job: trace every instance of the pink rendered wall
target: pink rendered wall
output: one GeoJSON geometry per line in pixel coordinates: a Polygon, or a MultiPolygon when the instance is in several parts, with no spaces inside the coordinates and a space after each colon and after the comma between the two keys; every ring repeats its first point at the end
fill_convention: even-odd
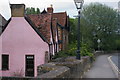
{"type": "Polygon", "coordinates": [[[11,21],[10,22],[7,27],[3,33],[0,37],[0,41],[2,38],[2,54],[9,54],[9,70],[7,71],[2,71],[2,76],[14,76],[14,72],[19,72],[25,76],[25,55],[34,55],[35,65],[35,76],[37,76],[37,66],[42,65],[40,64],[44,64],[45,54],[46,51],[49,51],[49,47],[47,43],[42,40],[39,36],[29,24],[24,18],[25,17],[12,17],[11,21]]]}

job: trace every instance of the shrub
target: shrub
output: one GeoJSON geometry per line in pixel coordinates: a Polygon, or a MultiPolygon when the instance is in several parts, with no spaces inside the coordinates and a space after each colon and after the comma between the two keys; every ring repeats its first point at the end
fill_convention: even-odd
{"type": "Polygon", "coordinates": [[[88,47],[87,44],[83,43],[82,42],[81,46],[82,44],[80,52],[82,56],[88,56],[92,57],[94,55],[90,52],[92,51],[91,48],[88,47]]]}
{"type": "MultiPolygon", "coordinates": [[[[77,43],[77,42],[73,43],[72,43],[68,45],[68,49],[63,51],[58,52],[54,57],[54,58],[65,57],[72,56],[76,56],[77,45],[76,47],[77,43]]],[[[81,43],[80,52],[81,56],[88,56],[93,57],[93,54],[91,53],[92,49],[90,48],[89,47],[87,44],[83,43],[81,43]]]]}

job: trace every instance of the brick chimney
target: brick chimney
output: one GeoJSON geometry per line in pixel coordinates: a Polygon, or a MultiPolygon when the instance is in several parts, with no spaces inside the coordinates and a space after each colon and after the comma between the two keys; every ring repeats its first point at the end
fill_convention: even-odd
{"type": "Polygon", "coordinates": [[[53,5],[51,5],[51,6],[47,8],[47,12],[49,13],[53,13],[53,5]]]}
{"type": "Polygon", "coordinates": [[[25,5],[23,4],[10,4],[11,10],[11,16],[14,17],[24,17],[25,9],[25,5]]]}

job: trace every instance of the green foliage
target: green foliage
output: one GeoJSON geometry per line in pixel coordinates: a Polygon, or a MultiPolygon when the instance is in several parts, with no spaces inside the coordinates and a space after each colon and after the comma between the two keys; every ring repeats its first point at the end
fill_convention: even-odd
{"type": "Polygon", "coordinates": [[[54,57],[53,56],[54,59],[62,57],[68,57],[68,55],[64,52],[66,51],[61,51],[57,53],[56,53],[54,57]]]}
{"type": "Polygon", "coordinates": [[[76,56],[77,44],[77,42],[72,42],[74,43],[70,43],[68,46],[68,50],[67,51],[69,54],[69,56],[76,56]]]}
{"type": "Polygon", "coordinates": [[[38,8],[34,9],[36,8],[30,7],[28,8],[26,8],[26,14],[40,14],[40,9],[38,8]]]}
{"type": "Polygon", "coordinates": [[[70,20],[70,28],[69,39],[69,43],[72,43],[76,41],[76,36],[77,38],[76,34],[77,36],[76,29],[76,25],[77,27],[76,22],[76,20],[72,18],[70,18],[69,22],[70,20]]]}
{"type": "Polygon", "coordinates": [[[31,11],[30,9],[31,13],[32,14],[36,14],[35,8],[31,7],[31,11]]]}
{"type": "Polygon", "coordinates": [[[82,56],[88,56],[93,57],[93,54],[91,52],[92,49],[87,46],[89,45],[82,43],[81,50],[81,52],[80,52],[82,56]]]}
{"type": "Polygon", "coordinates": [[[36,14],[40,14],[40,10],[41,9],[37,8],[36,14]]]}
{"type": "Polygon", "coordinates": [[[115,43],[116,41],[116,46],[117,50],[120,50],[120,35],[118,35],[116,40],[115,43]]]}
{"type": "MultiPolygon", "coordinates": [[[[80,32],[80,40],[81,44],[80,51],[82,52],[80,52],[82,56],[88,56],[93,57],[93,53],[92,55],[93,50],[97,50],[99,45],[101,50],[107,51],[114,50],[120,50],[120,26],[118,26],[118,19],[119,19],[117,15],[118,14],[117,11],[105,5],[103,5],[99,3],[91,3],[91,4],[84,7],[82,12],[81,15],[80,32]],[[100,39],[101,42],[98,44],[97,40],[100,39]]],[[[59,57],[76,56],[77,44],[77,30],[76,28],[78,23],[77,20],[79,19],[72,19],[71,17],[70,22],[70,28],[69,41],[68,50],[59,52],[57,56],[58,57],[59,57]]]]}
{"type": "Polygon", "coordinates": [[[68,49],[63,51],[58,52],[54,57],[54,58],[65,57],[72,56],[76,56],[76,48],[77,50],[76,46],[76,42],[74,43],[72,43],[68,45],[68,49]]]}
{"type": "MultiPolygon", "coordinates": [[[[68,50],[64,51],[61,51],[57,53],[54,57],[54,58],[65,57],[72,56],[76,56],[77,46],[77,42],[73,43],[72,43],[68,45],[68,50]]],[[[82,43],[81,45],[83,45],[79,48],[81,49],[80,52],[81,56],[88,56],[93,57],[93,54],[91,53],[92,49],[90,47],[89,48],[87,44],[82,43]]]]}
{"type": "Polygon", "coordinates": [[[101,40],[100,45],[99,43],[101,49],[103,50],[110,51],[108,50],[113,50],[117,49],[115,47],[115,42],[116,38],[115,37],[116,35],[115,30],[116,32],[119,28],[117,26],[117,21],[118,17],[117,16],[117,12],[111,8],[105,5],[103,5],[99,3],[92,3],[89,5],[84,7],[83,12],[82,10],[81,26],[81,32],[83,39],[83,41],[89,41],[93,43],[92,45],[91,43],[91,48],[92,46],[95,50],[96,48],[97,50],[98,46],[97,40],[99,39],[101,40]]]}
{"type": "Polygon", "coordinates": [[[120,50],[120,40],[116,40],[117,51],[118,50],[120,50]]]}
{"type": "MultiPolygon", "coordinates": [[[[119,39],[120,33],[120,26],[119,26],[120,24],[118,25],[120,19],[120,15],[118,15],[117,11],[105,5],[103,5],[99,3],[91,3],[90,5],[84,6],[82,13],[81,11],[80,30],[80,34],[81,44],[82,42],[81,46],[85,46],[86,44],[86,47],[81,47],[82,50],[81,54],[83,53],[87,53],[84,55],[87,55],[94,50],[98,50],[98,46],[100,46],[100,50],[108,51],[113,50],[120,50],[120,37],[119,39]],[[101,42],[98,44],[97,40],[100,39],[101,42]],[[91,48],[92,49],[88,49],[87,47],[91,48]],[[82,44],[84,43],[85,45],[82,44]]],[[[72,19],[71,17],[70,22],[70,29],[71,27],[69,37],[70,45],[68,46],[76,44],[77,36],[77,32],[76,34],[77,30],[76,29],[78,22],[77,23],[78,19],[76,18],[77,19],[72,19]]],[[[74,53],[75,50],[72,51],[67,51],[70,53],[74,53]]],[[[72,50],[72,48],[70,49],[72,50]]]]}

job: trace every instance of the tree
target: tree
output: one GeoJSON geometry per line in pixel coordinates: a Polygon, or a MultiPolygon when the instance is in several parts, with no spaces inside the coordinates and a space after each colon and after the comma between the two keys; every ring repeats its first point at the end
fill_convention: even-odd
{"type": "Polygon", "coordinates": [[[26,8],[26,11],[25,9],[26,14],[30,14],[31,13],[31,9],[30,8],[26,8]]]}
{"type": "Polygon", "coordinates": [[[41,9],[37,8],[36,9],[32,7],[31,8],[27,7],[29,8],[26,8],[26,14],[40,14],[40,10],[41,9]]]}
{"type": "Polygon", "coordinates": [[[106,50],[110,50],[115,48],[115,37],[116,33],[114,32],[116,32],[118,28],[117,27],[117,12],[113,9],[105,5],[103,5],[99,3],[92,3],[89,5],[84,7],[82,13],[81,26],[81,30],[82,38],[84,42],[90,41],[90,42],[94,48],[95,49],[97,49],[98,43],[97,45],[97,40],[100,39],[101,41],[99,45],[101,46],[101,49],[106,50]]]}
{"type": "Polygon", "coordinates": [[[77,37],[76,28],[77,24],[76,26],[76,19],[72,18],[70,18],[69,22],[70,20],[70,29],[69,38],[69,42],[72,43],[76,42],[77,37]]]}
{"type": "Polygon", "coordinates": [[[36,14],[35,8],[31,7],[31,14],[36,14]]]}
{"type": "Polygon", "coordinates": [[[41,9],[37,8],[36,14],[40,14],[40,10],[41,9]]]}

